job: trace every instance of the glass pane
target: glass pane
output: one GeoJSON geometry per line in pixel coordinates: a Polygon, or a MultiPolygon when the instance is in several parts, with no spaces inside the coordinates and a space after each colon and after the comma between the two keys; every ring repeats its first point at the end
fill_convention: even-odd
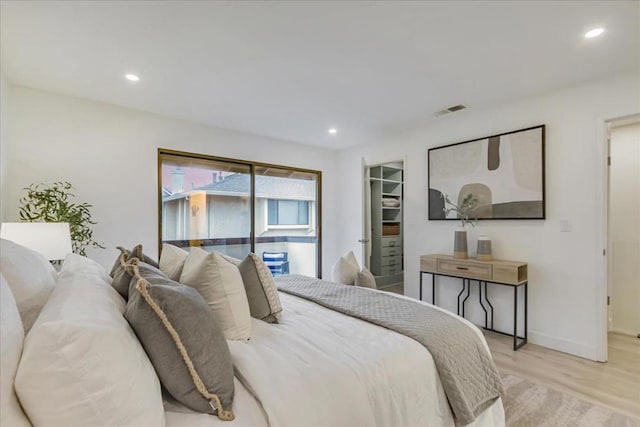
{"type": "Polygon", "coordinates": [[[280,200],[278,203],[278,225],[298,225],[298,201],[280,200]]]}
{"type": "Polygon", "coordinates": [[[207,250],[215,250],[242,259],[251,249],[250,235],[251,231],[251,166],[223,161],[161,154],[162,214],[161,241],[183,247],[199,246],[207,250]]]}
{"type": "Polygon", "coordinates": [[[266,167],[258,166],[256,170],[256,188],[255,225],[256,237],[255,252],[265,260],[275,275],[284,274],[300,274],[316,277],[318,272],[318,235],[317,231],[318,211],[318,190],[319,178],[318,174],[282,168],[266,167]]]}
{"type": "Polygon", "coordinates": [[[298,203],[298,224],[308,224],[309,222],[308,217],[309,219],[309,202],[303,201],[302,201],[298,203]]]}
{"type": "Polygon", "coordinates": [[[268,224],[271,225],[277,225],[278,223],[278,201],[276,200],[268,200],[268,224]]]}

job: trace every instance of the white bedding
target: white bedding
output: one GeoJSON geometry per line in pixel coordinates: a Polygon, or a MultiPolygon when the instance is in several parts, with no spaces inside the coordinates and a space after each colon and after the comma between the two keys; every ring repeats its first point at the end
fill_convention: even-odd
{"type": "MultiPolygon", "coordinates": [[[[228,341],[236,371],[235,396],[233,407],[236,418],[233,422],[224,422],[213,416],[194,413],[176,403],[165,402],[167,427],[249,426],[294,427],[329,426],[454,426],[453,419],[431,355],[421,344],[407,337],[363,321],[346,316],[299,298],[280,292],[282,304],[284,308],[280,324],[269,324],[252,319],[252,339],[248,342],[228,341]]],[[[470,425],[477,427],[505,425],[502,402],[498,400],[470,425]]],[[[484,342],[481,332],[474,326],[462,319],[465,324],[474,329],[484,342]]]]}

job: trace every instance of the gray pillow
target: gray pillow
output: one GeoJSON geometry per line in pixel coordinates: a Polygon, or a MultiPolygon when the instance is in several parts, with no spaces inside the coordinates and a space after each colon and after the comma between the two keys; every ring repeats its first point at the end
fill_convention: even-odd
{"type": "Polygon", "coordinates": [[[126,301],[128,298],[129,290],[129,286],[132,276],[131,271],[127,271],[126,266],[128,261],[135,258],[143,262],[156,268],[159,267],[158,263],[147,256],[143,253],[143,249],[141,244],[134,247],[130,252],[123,247],[119,246],[117,247],[121,252],[113,268],[112,267],[111,277],[113,278],[112,285],[126,301]]]}
{"type": "Polygon", "coordinates": [[[130,252],[123,249],[119,247],[122,252],[118,258],[117,262],[117,266],[114,271],[112,283],[112,287],[117,290],[120,295],[126,300],[128,298],[129,286],[132,277],[130,273],[126,271],[126,264],[129,260],[130,252]]]}
{"type": "Polygon", "coordinates": [[[282,309],[277,289],[272,275],[269,269],[261,258],[254,253],[250,253],[245,259],[238,264],[238,269],[241,274],[249,305],[251,316],[269,323],[277,323],[282,309]]]}
{"type": "Polygon", "coordinates": [[[113,278],[121,264],[120,261],[120,257],[122,253],[126,253],[128,257],[135,257],[146,263],[154,266],[155,267],[159,267],[158,263],[143,253],[143,248],[141,244],[138,244],[130,251],[123,247],[119,245],[117,248],[121,253],[116,260],[110,272],[110,276],[113,278]]]}
{"type": "Polygon", "coordinates": [[[376,281],[373,275],[367,268],[363,268],[362,271],[358,272],[355,279],[355,286],[369,288],[373,289],[377,289],[376,281]]]}
{"type": "Polygon", "coordinates": [[[110,277],[114,278],[121,265],[121,258],[122,254],[126,254],[127,258],[128,258],[131,252],[125,248],[121,246],[117,246],[119,247],[116,247],[120,252],[110,272],[110,277]]]}
{"type": "Polygon", "coordinates": [[[217,415],[222,420],[231,420],[235,417],[231,410],[234,393],[234,380],[233,366],[229,349],[221,329],[216,323],[212,312],[203,297],[194,289],[171,280],[159,270],[147,264],[131,260],[128,264],[134,273],[130,286],[130,297],[124,314],[136,333],[154,367],[163,386],[175,399],[195,411],[217,415]],[[192,364],[192,369],[188,367],[187,360],[192,364]]]}

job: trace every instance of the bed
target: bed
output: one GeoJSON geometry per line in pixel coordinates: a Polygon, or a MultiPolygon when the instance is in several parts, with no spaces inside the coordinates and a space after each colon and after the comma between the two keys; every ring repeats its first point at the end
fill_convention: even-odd
{"type": "MultiPolygon", "coordinates": [[[[158,425],[172,427],[247,426],[452,426],[456,424],[433,358],[423,345],[411,338],[365,321],[339,313],[309,300],[281,291],[279,295],[283,310],[277,325],[251,318],[251,341],[228,341],[234,372],[235,395],[232,408],[236,418],[232,421],[223,421],[212,415],[195,412],[175,400],[149,374],[147,386],[142,379],[128,384],[118,379],[141,375],[147,368],[141,359],[131,366],[123,367],[127,345],[137,348],[137,357],[143,358],[134,334],[120,331],[121,341],[114,350],[103,324],[93,325],[86,317],[97,316],[104,322],[126,329],[127,323],[118,317],[124,312],[124,305],[111,287],[107,272],[94,262],[75,256],[54,280],[52,294],[26,336],[24,353],[15,362],[17,400],[23,405],[1,410],[2,425],[24,425],[6,422],[11,413],[22,409],[34,425],[158,425]],[[56,347],[31,349],[41,334],[48,317],[61,315],[66,309],[85,332],[74,331],[63,336],[81,340],[100,329],[103,339],[82,350],[83,360],[90,359],[91,381],[94,386],[101,381],[111,381],[114,389],[105,394],[104,383],[94,397],[98,403],[93,405],[74,405],[63,391],[70,381],[84,382],[85,378],[67,378],[61,372],[66,366],[56,369],[56,347]],[[102,307],[87,307],[87,304],[99,304],[102,297],[115,314],[101,314],[102,307]],[[83,307],[70,309],[74,298],[82,302],[83,307]],[[62,396],[51,396],[50,389],[59,389],[62,396]],[[115,421],[113,411],[127,412],[115,421]],[[118,364],[110,366],[114,358],[119,358],[118,364]],[[150,415],[142,416],[144,406],[150,415]],[[60,407],[66,407],[66,414],[61,414],[60,407]],[[35,377],[40,387],[34,387],[35,377]],[[115,398],[119,404],[111,405],[115,398]]],[[[16,258],[30,257],[30,275],[34,274],[35,255],[24,250],[7,261],[9,251],[3,241],[2,262],[3,288],[3,378],[7,369],[4,365],[12,358],[4,356],[7,304],[5,278],[13,292],[17,276],[16,258]]],[[[505,424],[503,403],[499,397],[469,425],[476,426],[501,426],[505,424]]],[[[434,307],[472,331],[489,351],[481,332],[466,320],[434,307]]],[[[73,373],[83,369],[83,362],[79,359],[73,373]]],[[[410,301],[402,295],[393,297],[410,301]]]]}

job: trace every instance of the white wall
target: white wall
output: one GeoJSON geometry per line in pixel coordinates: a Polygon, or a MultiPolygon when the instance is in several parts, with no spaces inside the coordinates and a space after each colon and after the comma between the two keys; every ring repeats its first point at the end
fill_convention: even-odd
{"type": "MultiPolygon", "coordinates": [[[[419,285],[419,254],[452,253],[454,221],[427,221],[427,148],[434,147],[546,123],[546,220],[480,222],[479,229],[470,230],[470,248],[475,251],[476,237],[480,232],[491,236],[495,258],[525,261],[529,263],[529,341],[595,360],[599,342],[598,331],[602,329],[597,314],[603,304],[599,299],[603,291],[603,241],[604,177],[600,175],[604,139],[601,133],[603,119],[625,116],[640,111],[640,89],[637,75],[621,75],[614,78],[482,110],[468,110],[442,117],[430,125],[383,139],[372,145],[354,147],[340,152],[339,169],[341,187],[339,209],[350,214],[341,216],[338,231],[338,254],[353,249],[359,251],[362,228],[362,156],[368,164],[406,158],[405,193],[405,293],[417,298],[419,285]],[[570,221],[571,232],[560,232],[560,220],[570,221]]],[[[496,327],[508,330],[512,327],[512,290],[493,285],[489,291],[496,310],[496,327]]],[[[439,304],[453,311],[461,284],[455,279],[438,278],[439,304]]],[[[485,320],[477,302],[476,283],[467,305],[469,318],[478,325],[485,320]]],[[[426,299],[430,299],[429,287],[425,286],[426,299]]]]}
{"type": "MultiPolygon", "coordinates": [[[[6,162],[5,148],[7,144],[8,124],[9,87],[7,80],[0,69],[0,194],[5,194],[6,174],[7,169],[6,162]]],[[[4,201],[0,199],[0,223],[4,222],[5,214],[5,206],[4,201]]]]}
{"type": "Polygon", "coordinates": [[[76,199],[93,205],[93,217],[98,223],[94,229],[95,239],[105,244],[108,250],[91,250],[88,255],[109,267],[116,258],[115,245],[130,246],[138,242],[143,243],[146,252],[155,256],[158,252],[157,147],[313,169],[323,171],[323,269],[325,277],[330,277],[331,265],[335,258],[336,227],[336,179],[332,170],[337,157],[335,152],[238,132],[224,130],[101,103],[10,85],[9,119],[12,124],[8,134],[7,156],[8,164],[2,168],[9,178],[2,192],[2,199],[9,220],[17,220],[18,202],[24,187],[32,183],[68,180],[76,187],[76,199]]]}
{"type": "Polygon", "coordinates": [[[636,124],[616,127],[611,130],[610,200],[609,220],[610,228],[610,265],[611,273],[612,330],[635,336],[640,333],[640,187],[640,122],[636,124]]]}

